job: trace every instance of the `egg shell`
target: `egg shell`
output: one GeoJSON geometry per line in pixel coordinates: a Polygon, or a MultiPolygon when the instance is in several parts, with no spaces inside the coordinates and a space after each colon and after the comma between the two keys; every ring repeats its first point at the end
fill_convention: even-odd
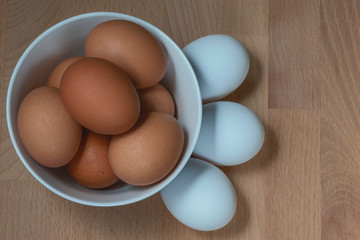
{"type": "Polygon", "coordinates": [[[226,96],[239,87],[246,77],[249,70],[250,62],[249,56],[244,46],[236,39],[227,35],[217,34],[203,37],[196,40],[184,47],[183,51],[194,69],[198,80],[202,98],[204,102],[208,102],[218,100],[226,96]]]}
{"type": "Polygon", "coordinates": [[[263,125],[255,113],[246,107],[238,103],[223,101],[219,101],[203,105],[203,112],[202,123],[198,140],[194,150],[193,155],[199,158],[207,160],[217,165],[231,166],[243,163],[254,157],[260,150],[263,144],[265,136],[263,125]]]}
{"type": "Polygon", "coordinates": [[[160,112],[167,113],[173,116],[174,116],[175,112],[175,106],[174,101],[171,95],[167,89],[162,85],[159,83],[151,87],[144,89],[138,90],[138,93],[140,101],[141,107],[141,112],[143,113],[156,111],[154,112],[160,112]]]}
{"type": "Polygon", "coordinates": [[[78,123],[73,120],[61,101],[59,89],[52,87],[44,86],[35,89],[25,96],[19,108],[17,118],[17,126],[20,139],[25,148],[34,160],[47,167],[60,167],[66,165],[73,157],[77,151],[80,144],[82,128],[78,123]]]}
{"type": "Polygon", "coordinates": [[[113,172],[110,165],[108,155],[109,147],[111,136],[98,134],[84,129],[81,144],[79,149],[72,160],[68,163],[66,167],[68,172],[73,179],[80,184],[86,187],[90,188],[99,189],[111,186],[119,180],[117,176],[113,172]]]}
{"type": "Polygon", "coordinates": [[[226,175],[220,169],[209,163],[195,158],[190,158],[185,167],[175,179],[161,191],[161,197],[166,207],[175,218],[185,225],[191,228],[202,231],[212,231],[217,230],[227,225],[231,220],[236,212],[237,202],[236,193],[232,184],[226,175]]]}
{"type": "Polygon", "coordinates": [[[135,88],[126,74],[114,64],[106,60],[98,58],[84,58],[70,65],[64,73],[60,86],[61,97],[65,106],[76,121],[88,129],[94,132],[107,135],[113,135],[123,133],[135,125],[140,113],[140,102],[135,88]]]}
{"type": "Polygon", "coordinates": [[[175,166],[181,155],[183,149],[184,137],[182,128],[176,119],[172,116],[168,114],[157,112],[151,112],[140,116],[139,120],[135,126],[126,133],[118,135],[112,137],[109,149],[109,156],[110,164],[115,174],[123,181],[129,184],[140,186],[150,185],[159,181],[169,174],[175,166]]]}
{"type": "Polygon", "coordinates": [[[123,20],[110,20],[102,23],[93,28],[86,39],[85,48],[85,55],[89,57],[101,57],[114,63],[126,72],[130,77],[137,89],[147,88],[155,84],[161,80],[166,73],[167,65],[167,59],[165,50],[159,41],[149,32],[141,26],[135,23],[123,20]]]}
{"type": "Polygon", "coordinates": [[[55,88],[60,88],[60,85],[63,74],[68,67],[73,63],[76,61],[81,59],[85,57],[80,56],[76,56],[74,57],[73,57],[66,59],[57,65],[51,73],[46,84],[48,86],[57,87],[55,88]]]}

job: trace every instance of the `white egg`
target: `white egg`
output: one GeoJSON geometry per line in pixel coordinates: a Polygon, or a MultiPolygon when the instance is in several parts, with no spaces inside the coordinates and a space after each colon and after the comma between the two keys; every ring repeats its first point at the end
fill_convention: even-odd
{"type": "Polygon", "coordinates": [[[197,76],[203,101],[207,102],[217,100],[224,97],[239,87],[244,80],[249,70],[250,61],[249,56],[244,46],[236,39],[227,35],[217,34],[219,35],[211,35],[200,38],[187,45],[183,50],[191,64],[197,76]]]}
{"type": "Polygon", "coordinates": [[[218,168],[207,162],[194,158],[190,158],[187,164],[177,177],[167,186],[161,192],[161,196],[167,208],[175,218],[185,225],[191,228],[202,231],[211,231],[219,229],[223,227],[229,223],[233,217],[236,210],[237,202],[236,194],[232,184],[225,174],[218,168]]]}
{"type": "Polygon", "coordinates": [[[220,101],[203,105],[203,112],[202,123],[199,137],[193,153],[194,156],[207,160],[217,165],[231,166],[243,163],[254,157],[260,150],[263,144],[265,135],[263,125],[256,115],[248,108],[240,104],[232,102],[220,101]]]}

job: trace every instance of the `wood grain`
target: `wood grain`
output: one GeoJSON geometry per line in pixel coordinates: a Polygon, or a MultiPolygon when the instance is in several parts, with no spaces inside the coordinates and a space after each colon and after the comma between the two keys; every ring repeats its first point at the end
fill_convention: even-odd
{"type": "Polygon", "coordinates": [[[320,88],[318,71],[319,65],[320,29],[319,0],[288,1],[286,0],[270,0],[269,5],[269,108],[291,108],[314,109],[318,108],[320,101],[319,88],[320,88]]]}
{"type": "Polygon", "coordinates": [[[157,0],[153,1],[109,0],[104,1],[88,0],[0,0],[0,127],[0,239],[87,239],[270,239],[277,240],[300,239],[322,240],[343,239],[360,239],[360,84],[358,77],[360,73],[360,2],[355,0],[311,0],[297,1],[275,0],[205,0],[193,1],[157,0]],[[13,149],[7,129],[5,107],[7,90],[12,72],[23,51],[39,34],[60,21],[75,15],[94,11],[109,11],[127,13],[143,19],[159,27],[181,47],[202,36],[217,33],[229,34],[242,42],[249,52],[251,63],[249,74],[243,84],[225,99],[243,104],[253,110],[261,119],[266,130],[266,138],[262,151],[250,161],[238,166],[221,168],[228,176],[236,189],[238,200],[238,207],[233,219],[225,228],[212,232],[198,232],[183,225],[171,216],[162,202],[159,194],[135,204],[111,208],[99,208],[84,206],[63,199],[52,193],[35,180],[24,167],[13,149]]]}
{"type": "Polygon", "coordinates": [[[323,1],[321,5],[321,26],[323,54],[321,73],[324,79],[323,92],[325,93],[322,99],[321,124],[321,162],[322,176],[321,180],[322,188],[322,239],[358,239],[360,235],[360,163],[359,159],[360,153],[359,145],[360,141],[360,115],[359,111],[360,101],[360,86],[358,77],[360,73],[359,65],[360,61],[359,48],[360,31],[358,27],[360,23],[360,1],[323,1]]]}
{"type": "Polygon", "coordinates": [[[269,110],[269,122],[273,128],[273,132],[278,136],[274,142],[272,148],[277,150],[273,157],[273,162],[268,169],[266,178],[268,186],[266,193],[266,208],[268,212],[268,219],[270,230],[270,239],[320,239],[320,200],[321,184],[320,186],[321,172],[320,163],[318,160],[320,156],[320,145],[319,141],[320,129],[320,121],[319,112],[312,110],[269,110]],[[291,141],[292,147],[283,148],[283,146],[291,141]]]}

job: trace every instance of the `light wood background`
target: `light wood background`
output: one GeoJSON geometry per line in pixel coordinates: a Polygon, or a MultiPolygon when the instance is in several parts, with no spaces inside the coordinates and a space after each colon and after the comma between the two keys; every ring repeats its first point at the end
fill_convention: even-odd
{"type": "Polygon", "coordinates": [[[173,0],[141,1],[123,0],[101,1],[0,0],[0,97],[1,101],[0,158],[0,239],[225,239],[272,239],[277,240],[360,239],[360,26],[360,1],[354,0],[196,0],[173,0]],[[253,160],[239,166],[222,168],[234,184],[238,197],[238,209],[231,223],[223,229],[213,232],[198,232],[184,226],[173,218],[162,203],[159,194],[136,204],[112,208],[87,207],[64,200],[43,187],[29,174],[15,153],[7,131],[5,110],[6,94],[12,71],[19,58],[30,42],[46,29],[62,20],[75,15],[93,11],[115,11],[133,15],[156,25],[171,37],[182,47],[195,39],[208,34],[221,33],[228,34],[243,42],[250,54],[251,64],[249,75],[243,84],[225,100],[242,103],[255,111],[261,119],[266,129],[266,139],[262,150],[253,160]]]}

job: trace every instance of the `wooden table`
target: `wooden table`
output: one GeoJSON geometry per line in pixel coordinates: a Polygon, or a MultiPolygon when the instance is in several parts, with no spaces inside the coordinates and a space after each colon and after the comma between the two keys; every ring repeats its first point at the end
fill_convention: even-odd
{"type": "Polygon", "coordinates": [[[0,95],[1,103],[0,158],[0,239],[206,239],[302,239],[360,239],[360,42],[360,1],[354,0],[234,0],[130,1],[96,1],[0,0],[0,95]],[[239,166],[222,168],[234,184],[238,199],[238,209],[231,223],[221,230],[213,232],[199,232],[186,227],[173,218],[165,207],[158,194],[148,199],[132,205],[110,208],[99,208],[84,206],[62,199],[45,188],[28,173],[13,149],[6,126],[5,104],[8,85],[13,69],[24,50],[43,31],[60,21],[75,15],[93,11],[112,11],[130,14],[143,19],[157,26],[175,40],[181,47],[204,35],[218,33],[228,34],[240,40],[247,47],[251,60],[250,71],[246,80],[238,89],[225,99],[243,104],[254,110],[263,121],[266,131],[265,143],[260,153],[252,160],[239,166]]]}

